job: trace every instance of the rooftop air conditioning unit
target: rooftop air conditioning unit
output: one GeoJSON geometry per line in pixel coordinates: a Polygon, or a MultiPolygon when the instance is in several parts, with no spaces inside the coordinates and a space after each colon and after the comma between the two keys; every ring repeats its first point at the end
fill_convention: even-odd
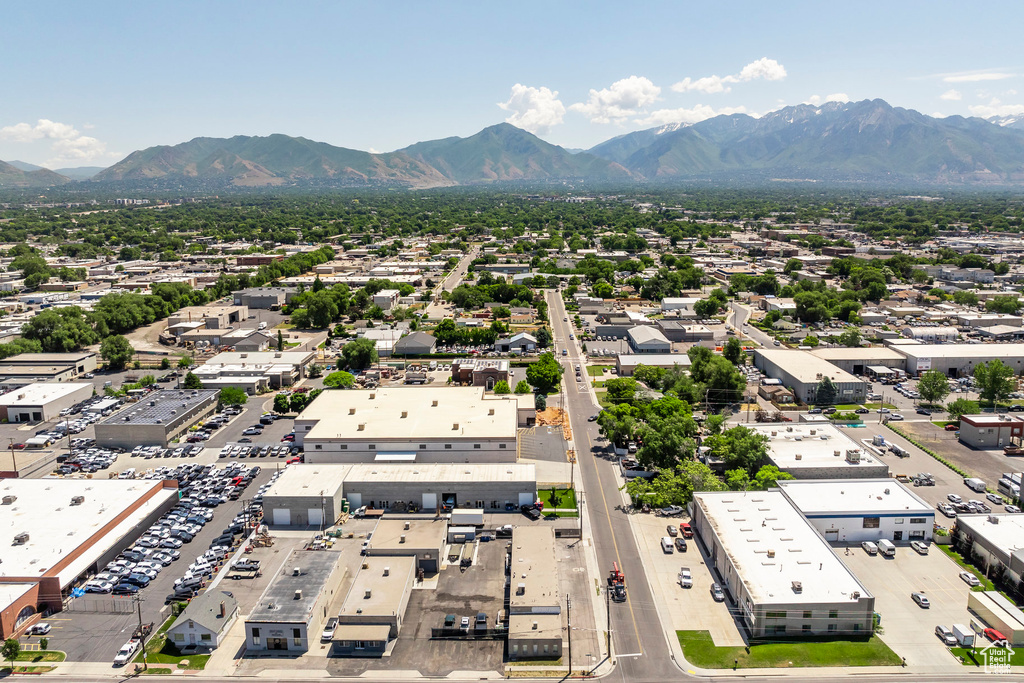
{"type": "Polygon", "coordinates": [[[773,549],[768,549],[767,551],[767,555],[770,559],[775,557],[775,550],[773,549]]]}
{"type": "Polygon", "coordinates": [[[383,572],[383,576],[387,577],[390,573],[390,568],[389,566],[385,566],[383,572]]]}
{"type": "Polygon", "coordinates": [[[294,599],[297,600],[301,600],[302,598],[302,590],[297,588],[294,592],[294,599]]]}
{"type": "Polygon", "coordinates": [[[301,573],[301,568],[297,566],[293,568],[292,572],[292,576],[299,576],[301,573]]]}
{"type": "Polygon", "coordinates": [[[408,416],[408,412],[406,411],[402,411],[401,414],[401,418],[407,418],[408,416]]]}
{"type": "Polygon", "coordinates": [[[18,534],[14,538],[14,544],[19,545],[27,543],[30,537],[27,532],[23,532],[18,534]]]}
{"type": "Polygon", "coordinates": [[[855,600],[859,600],[861,593],[858,591],[854,591],[851,595],[852,599],[855,600]]]}
{"type": "Polygon", "coordinates": [[[85,502],[85,496],[74,496],[71,500],[71,505],[79,505],[85,502]]]}
{"type": "Polygon", "coordinates": [[[453,431],[457,431],[459,428],[459,423],[453,423],[453,431]]]}
{"type": "Polygon", "coordinates": [[[437,407],[438,405],[438,399],[437,401],[436,399],[432,401],[432,407],[437,407]]]}
{"type": "Polygon", "coordinates": [[[496,413],[495,412],[494,408],[491,408],[490,407],[488,415],[492,416],[496,413]]]}
{"type": "Polygon", "coordinates": [[[2,505],[8,505],[12,504],[17,500],[17,496],[13,495],[7,495],[2,498],[2,505]]]}
{"type": "Polygon", "coordinates": [[[802,581],[791,581],[792,588],[795,593],[802,593],[802,581]]]}
{"type": "Polygon", "coordinates": [[[405,521],[404,524],[404,530],[409,530],[410,528],[410,523],[409,521],[405,521]]]}
{"type": "Polygon", "coordinates": [[[403,533],[400,537],[400,543],[405,543],[406,541],[406,535],[404,534],[403,533]]]}
{"type": "Polygon", "coordinates": [[[366,589],[364,595],[364,599],[370,599],[372,596],[372,589],[366,589]]]}
{"type": "Polygon", "coordinates": [[[350,407],[349,410],[349,415],[353,415],[356,413],[356,409],[354,407],[350,407]]]}
{"type": "Polygon", "coordinates": [[[799,461],[802,460],[802,454],[798,454],[800,453],[796,454],[795,455],[795,460],[799,461]]]}
{"type": "Polygon", "coordinates": [[[988,517],[988,521],[992,524],[998,524],[999,522],[999,517],[996,515],[989,515],[988,517]]]}

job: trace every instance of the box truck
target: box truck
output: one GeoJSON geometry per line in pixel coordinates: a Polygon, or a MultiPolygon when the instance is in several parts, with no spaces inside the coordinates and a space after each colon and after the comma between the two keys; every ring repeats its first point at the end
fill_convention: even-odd
{"type": "Polygon", "coordinates": [[[974,647],[975,639],[975,632],[962,624],[953,624],[952,629],[953,634],[956,638],[961,647],[968,648],[974,647]]]}
{"type": "Polygon", "coordinates": [[[451,511],[450,522],[450,526],[482,526],[484,523],[484,511],[481,509],[455,509],[451,511]]]}

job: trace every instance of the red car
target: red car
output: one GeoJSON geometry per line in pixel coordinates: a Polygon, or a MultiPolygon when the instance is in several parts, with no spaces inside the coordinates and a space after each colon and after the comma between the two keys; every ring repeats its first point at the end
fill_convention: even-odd
{"type": "Polygon", "coordinates": [[[293,442],[295,439],[295,435],[293,434],[287,434],[280,440],[283,442],[293,442]]]}
{"type": "Polygon", "coordinates": [[[300,463],[301,461],[299,457],[296,457],[286,460],[286,464],[300,463]]]}
{"type": "Polygon", "coordinates": [[[680,531],[683,537],[688,539],[693,537],[692,529],[689,523],[684,522],[680,524],[680,531]]]}
{"type": "Polygon", "coordinates": [[[11,446],[12,449],[17,450],[21,450],[26,448],[26,444],[24,443],[16,443],[11,446]]]}
{"type": "Polygon", "coordinates": [[[945,431],[957,431],[960,427],[956,424],[947,424],[944,428],[945,431]]]}
{"type": "Polygon", "coordinates": [[[993,628],[984,628],[983,635],[991,641],[994,642],[1002,641],[1006,641],[1006,637],[1002,633],[997,630],[993,628]]]}

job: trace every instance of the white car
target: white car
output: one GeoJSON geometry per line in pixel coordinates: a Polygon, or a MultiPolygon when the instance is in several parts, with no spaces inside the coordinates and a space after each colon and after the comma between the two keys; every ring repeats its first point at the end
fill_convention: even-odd
{"type": "Polygon", "coordinates": [[[108,581],[109,582],[98,581],[100,582],[88,582],[83,586],[86,593],[95,593],[108,594],[112,591],[114,584],[108,581]]]}
{"type": "Polygon", "coordinates": [[[966,583],[970,586],[980,586],[980,580],[971,572],[965,570],[959,573],[959,577],[966,583]]]}
{"type": "Polygon", "coordinates": [[[177,549],[182,547],[183,544],[181,540],[174,538],[165,538],[160,543],[160,547],[163,548],[177,549]]]}
{"type": "Polygon", "coordinates": [[[691,588],[693,584],[692,580],[692,576],[691,572],[689,568],[683,567],[680,571],[678,575],[678,581],[682,588],[691,588]]]}
{"type": "Polygon", "coordinates": [[[140,640],[133,638],[123,645],[121,649],[118,652],[114,659],[115,666],[125,666],[139,649],[140,645],[140,640]]]}
{"type": "Polygon", "coordinates": [[[928,545],[924,542],[917,540],[910,542],[911,547],[917,552],[922,555],[928,555],[928,545]]]}

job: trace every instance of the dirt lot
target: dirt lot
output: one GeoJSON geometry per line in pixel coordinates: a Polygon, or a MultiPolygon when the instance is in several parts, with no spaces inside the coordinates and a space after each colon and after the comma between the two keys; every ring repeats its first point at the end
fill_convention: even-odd
{"type": "Polygon", "coordinates": [[[912,436],[920,443],[961,468],[982,479],[993,489],[1000,478],[1001,473],[1019,471],[1024,467],[1024,457],[1007,457],[999,450],[978,450],[970,448],[960,443],[953,432],[948,432],[929,422],[906,421],[898,427],[912,436]]]}

